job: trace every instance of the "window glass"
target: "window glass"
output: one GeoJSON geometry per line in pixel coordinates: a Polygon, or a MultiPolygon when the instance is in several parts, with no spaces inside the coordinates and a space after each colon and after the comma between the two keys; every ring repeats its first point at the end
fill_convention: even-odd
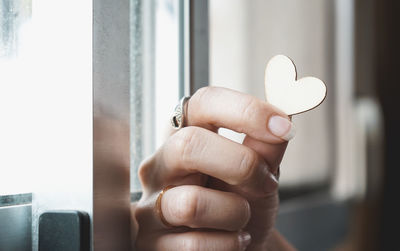
{"type": "Polygon", "coordinates": [[[179,99],[179,15],[180,1],[176,0],[152,0],[150,1],[133,1],[131,13],[132,16],[131,21],[131,81],[131,192],[135,192],[140,191],[140,183],[137,176],[137,170],[142,160],[152,154],[164,141],[168,132],[170,116],[179,99]]]}
{"type": "Polygon", "coordinates": [[[0,127],[0,195],[24,193],[31,191],[31,175],[32,156],[30,152],[25,150],[29,144],[26,140],[27,131],[25,129],[27,123],[32,122],[32,114],[27,114],[28,110],[26,104],[23,100],[31,100],[29,91],[32,87],[30,80],[30,70],[28,57],[31,52],[30,48],[31,22],[32,5],[30,0],[2,0],[0,3],[0,114],[1,118],[0,127]]]}

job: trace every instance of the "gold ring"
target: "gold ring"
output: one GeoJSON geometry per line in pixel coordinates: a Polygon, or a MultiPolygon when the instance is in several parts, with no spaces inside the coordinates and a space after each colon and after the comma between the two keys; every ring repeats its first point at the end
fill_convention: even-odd
{"type": "Polygon", "coordinates": [[[169,228],[173,227],[172,225],[168,223],[163,214],[162,211],[161,203],[163,194],[170,189],[176,187],[175,185],[169,185],[165,187],[164,187],[162,191],[159,194],[156,201],[156,206],[155,206],[157,213],[158,214],[161,221],[165,226],[169,228]]]}

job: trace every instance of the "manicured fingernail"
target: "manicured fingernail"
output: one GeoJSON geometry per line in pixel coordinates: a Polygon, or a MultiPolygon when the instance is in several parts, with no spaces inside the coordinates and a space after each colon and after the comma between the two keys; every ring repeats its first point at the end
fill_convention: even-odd
{"type": "Polygon", "coordinates": [[[288,141],[294,137],[296,132],[295,128],[292,122],[285,118],[280,116],[273,116],[269,119],[268,126],[271,133],[278,137],[287,141],[288,141]]]}
{"type": "Polygon", "coordinates": [[[250,243],[251,241],[251,237],[249,233],[245,232],[240,232],[238,238],[239,240],[239,244],[240,250],[244,251],[250,243]]]}

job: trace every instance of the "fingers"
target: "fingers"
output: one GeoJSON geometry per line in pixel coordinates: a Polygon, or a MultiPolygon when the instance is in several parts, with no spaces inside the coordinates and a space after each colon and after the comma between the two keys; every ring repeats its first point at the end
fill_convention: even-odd
{"type": "Polygon", "coordinates": [[[276,174],[278,168],[281,162],[288,143],[286,142],[279,144],[269,144],[255,139],[248,136],[246,136],[243,142],[243,145],[247,146],[252,149],[260,155],[265,161],[269,166],[269,170],[274,174],[276,174]]]}
{"type": "Polygon", "coordinates": [[[187,127],[182,129],[172,136],[166,143],[162,149],[162,153],[158,155],[162,164],[158,165],[160,167],[157,172],[153,172],[153,180],[155,179],[165,186],[175,180],[179,180],[189,174],[200,173],[214,177],[232,185],[238,186],[245,192],[257,196],[264,196],[272,193],[276,191],[278,184],[270,172],[266,163],[255,151],[243,145],[234,142],[210,131],[202,128],[194,127],[187,127]]]}
{"type": "Polygon", "coordinates": [[[251,238],[249,234],[242,232],[239,233],[235,232],[187,232],[185,233],[174,233],[161,236],[156,242],[156,246],[155,250],[167,250],[165,251],[188,250],[204,251],[213,250],[226,251],[245,250],[251,240],[251,238]]]}
{"type": "Polygon", "coordinates": [[[214,131],[221,127],[227,128],[242,133],[244,133],[255,139],[268,143],[276,144],[284,142],[290,139],[294,136],[294,128],[288,116],[273,106],[254,97],[238,92],[223,88],[207,87],[199,90],[192,96],[187,105],[187,124],[190,126],[199,126],[214,131]]]}
{"type": "Polygon", "coordinates": [[[179,186],[168,190],[164,194],[161,201],[161,207],[162,213],[165,219],[170,225],[177,226],[186,226],[192,228],[200,228],[215,229],[231,231],[236,231],[242,229],[246,225],[250,218],[250,207],[248,202],[242,197],[237,194],[215,190],[198,186],[179,186]]]}

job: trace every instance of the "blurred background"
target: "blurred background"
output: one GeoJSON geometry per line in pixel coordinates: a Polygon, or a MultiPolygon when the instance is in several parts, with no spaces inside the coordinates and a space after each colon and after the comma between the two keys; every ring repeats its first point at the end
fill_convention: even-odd
{"type": "MultiPolygon", "coordinates": [[[[120,234],[129,228],[129,203],[141,197],[141,185],[137,176],[137,169],[142,160],[154,152],[164,141],[170,115],[178,100],[204,86],[222,86],[250,94],[264,100],[264,70],[269,59],[278,54],[288,55],[296,65],[298,77],[314,76],[324,80],[329,93],[323,104],[312,111],[292,117],[297,129],[297,135],[290,143],[281,167],[280,191],[281,205],[276,227],[300,250],[397,250],[398,207],[396,200],[399,187],[396,177],[400,120],[396,109],[400,107],[397,62],[400,57],[400,1],[390,0],[162,0],[70,1],[0,0],[0,250],[37,250],[38,216],[46,210],[73,209],[87,211],[92,219],[92,241],[96,250],[122,250],[129,245],[129,234],[120,234]],[[107,219],[108,227],[99,229],[93,226],[103,226],[103,211],[115,216],[115,221],[107,219]],[[117,155],[118,165],[111,161],[104,164],[104,159],[114,159],[117,155]]],[[[244,135],[221,128],[219,133],[240,143],[244,135]]]]}
{"type": "MultiPolygon", "coordinates": [[[[394,209],[396,185],[394,178],[396,147],[394,143],[397,134],[393,129],[398,122],[395,110],[398,105],[395,98],[397,87],[395,76],[396,60],[399,50],[396,45],[399,40],[398,30],[399,21],[395,13],[400,10],[400,5],[394,1],[350,1],[346,0],[328,1],[321,0],[305,1],[229,1],[210,1],[209,2],[210,60],[210,85],[229,87],[264,99],[263,74],[267,61],[276,54],[288,55],[296,64],[298,77],[316,76],[324,80],[328,89],[327,99],[317,109],[293,117],[298,133],[290,143],[281,167],[281,207],[277,227],[301,250],[392,250],[396,247],[394,230],[399,221],[394,209]]],[[[223,134],[240,141],[242,136],[225,130],[223,134]]]]}
{"type": "MultiPolygon", "coordinates": [[[[396,108],[398,104],[395,94],[398,89],[395,75],[399,50],[396,45],[399,41],[398,28],[399,20],[395,13],[400,10],[400,5],[394,1],[340,1],[300,1],[209,1],[210,25],[210,84],[218,86],[223,86],[246,92],[263,99],[263,73],[267,61],[276,54],[285,54],[292,58],[296,65],[299,78],[311,75],[323,79],[328,86],[328,97],[321,106],[308,113],[294,116],[293,120],[298,130],[296,137],[290,143],[281,167],[281,208],[277,226],[300,250],[396,250],[396,238],[393,232],[399,222],[396,214],[394,194],[398,185],[394,179],[396,147],[395,142],[399,135],[394,129],[398,123],[396,108]]],[[[229,136],[240,140],[240,136],[230,132],[224,132],[229,136]]]]}

